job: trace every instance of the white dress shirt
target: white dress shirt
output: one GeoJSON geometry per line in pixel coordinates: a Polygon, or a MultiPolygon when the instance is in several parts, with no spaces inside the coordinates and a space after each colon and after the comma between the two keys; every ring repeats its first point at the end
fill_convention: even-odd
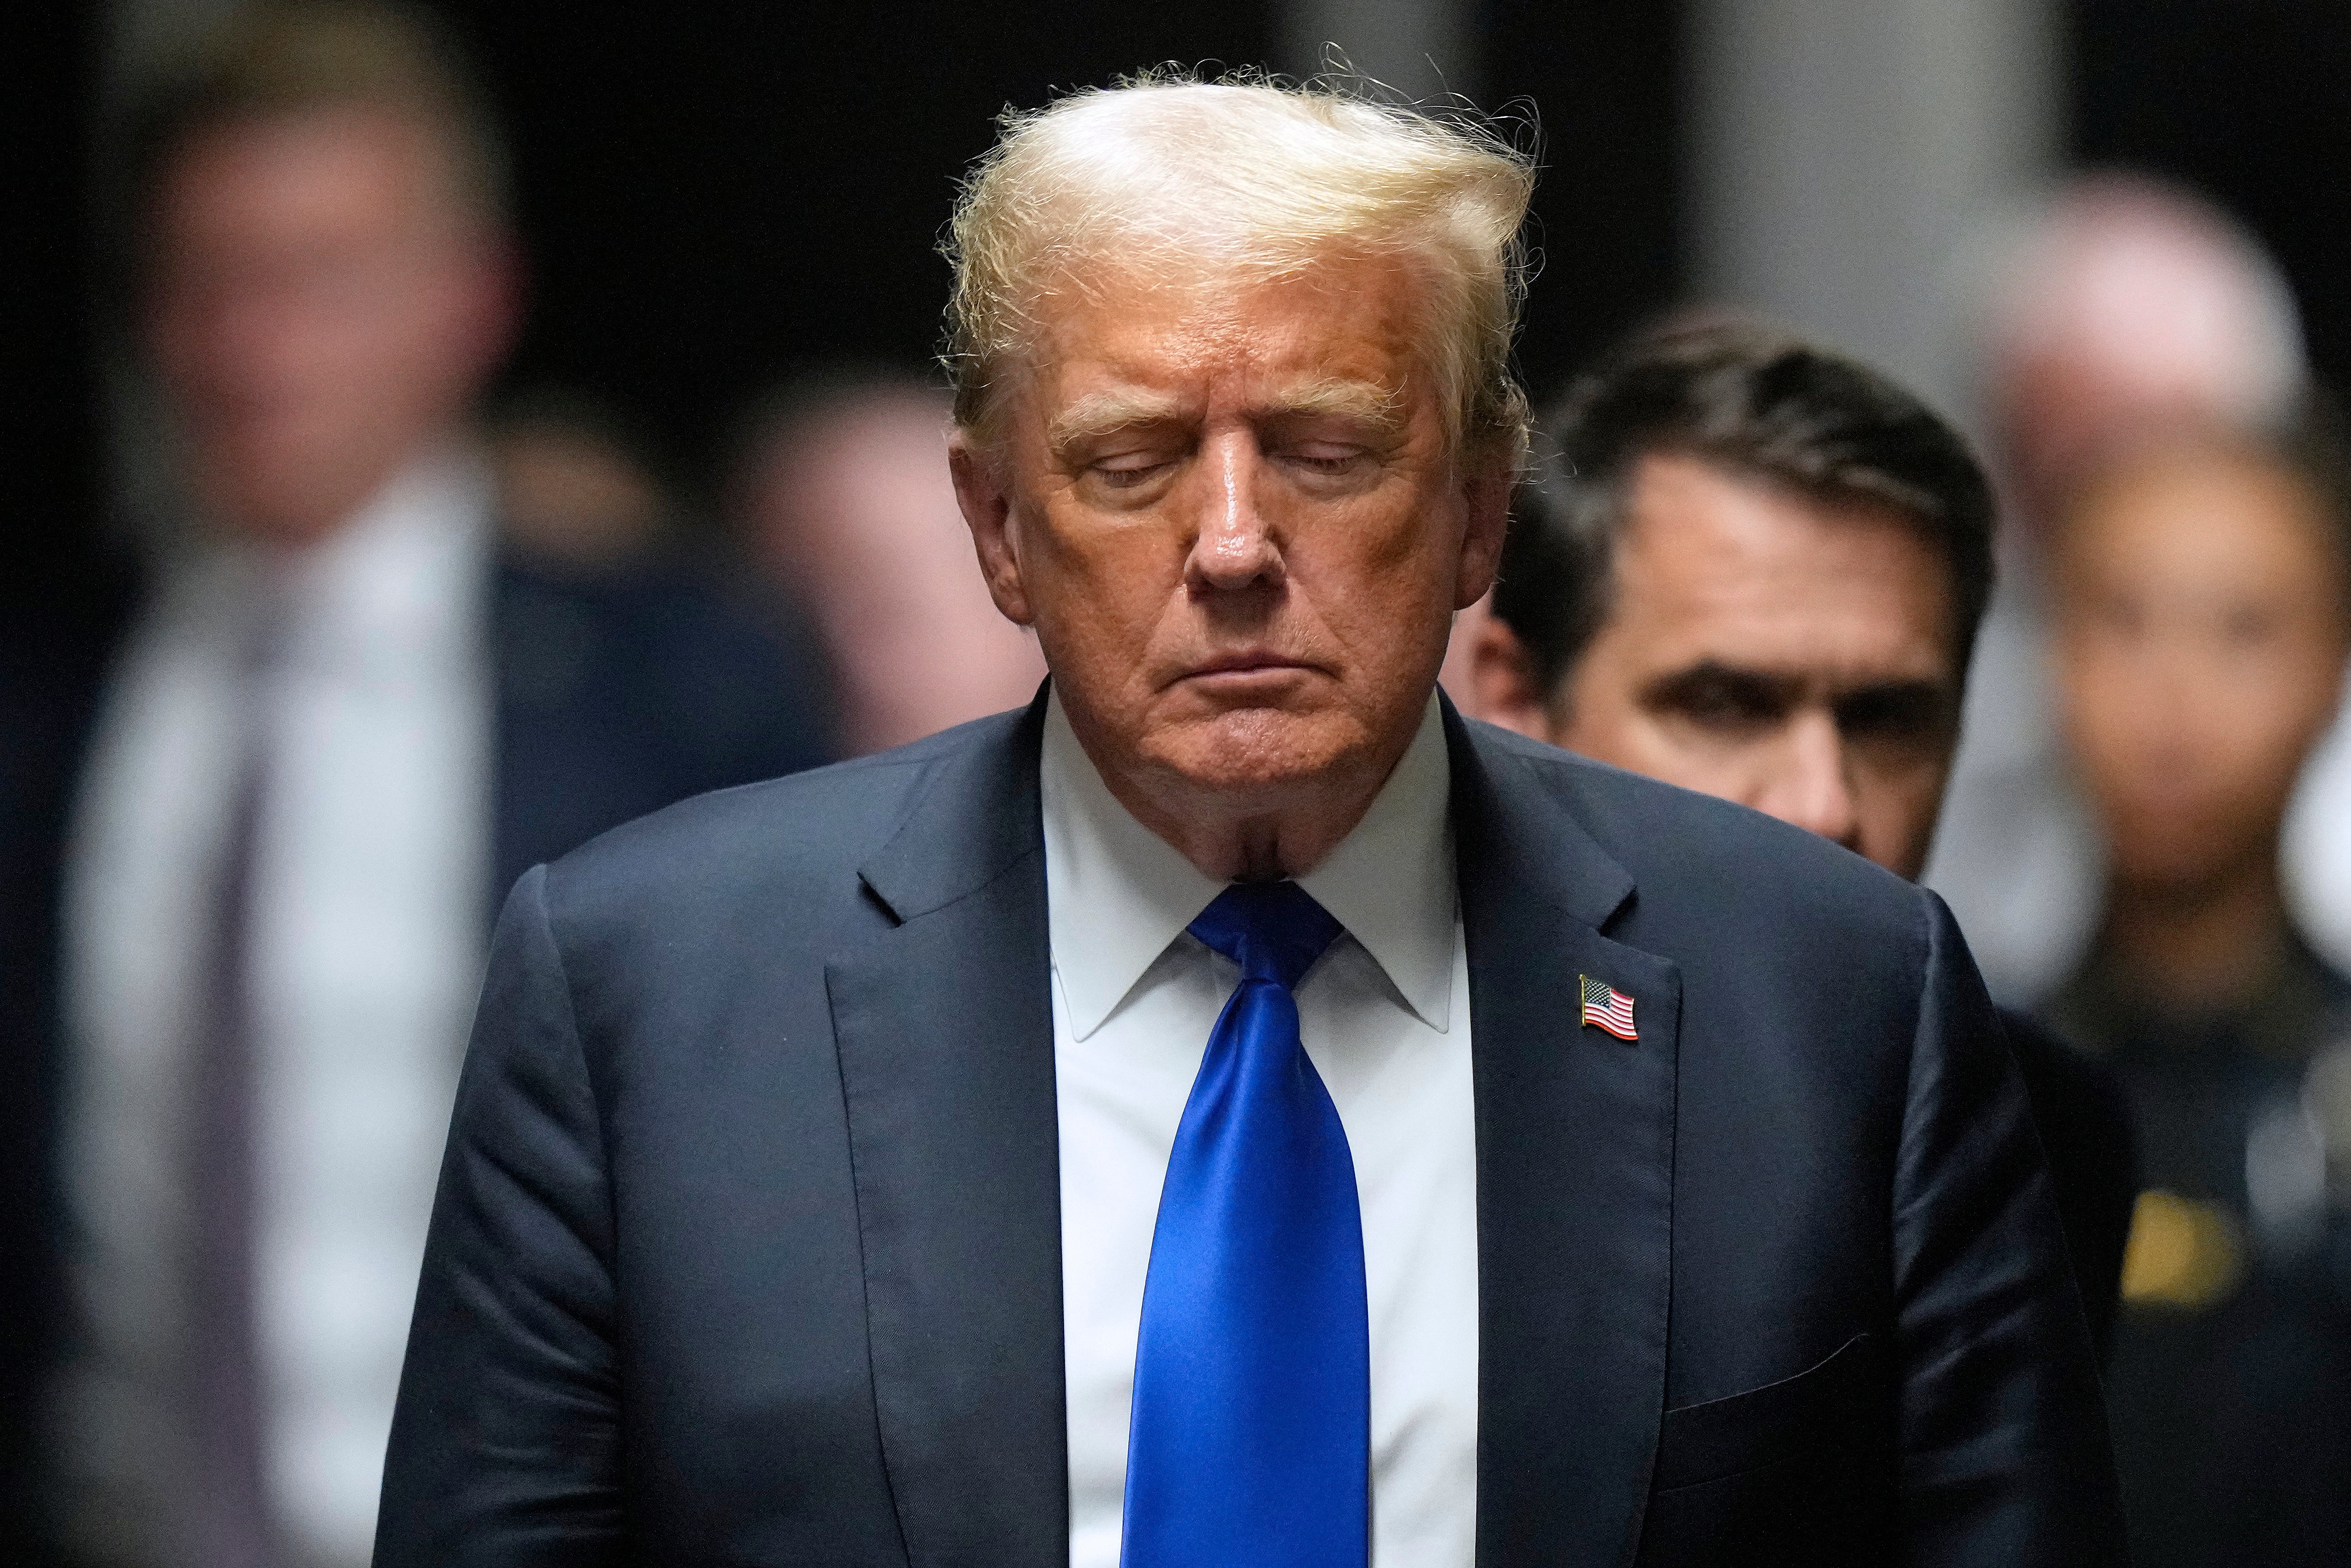
{"type": "Polygon", "coordinates": [[[249,946],[259,1164],[256,1243],[268,1484],[292,1547],[308,1563],[362,1564],[368,1560],[386,1440],[440,1153],[480,969],[487,861],[491,685],[485,645],[489,493],[474,464],[446,456],[409,468],[352,520],[281,574],[281,653],[259,678],[238,668],[263,592],[262,562],[233,548],[193,550],[167,572],[113,675],[77,810],[67,868],[68,1164],[80,1343],[60,1399],[71,1527],[102,1561],[170,1562],[175,1474],[172,1379],[184,1312],[175,1301],[189,1221],[180,1193],[193,1003],[238,758],[240,681],[252,679],[267,765],[256,851],[249,946]]]}
{"type": "MultiPolygon", "coordinates": [[[[1374,1563],[1382,1568],[1465,1568],[1474,1560],[1479,1317],[1475,1149],[1468,988],[1447,811],[1450,772],[1435,696],[1414,740],[1361,823],[1301,883],[1346,930],[1296,992],[1304,1047],[1332,1094],[1349,1141],[1361,1204],[1369,1314],[1374,1563]]],[[[1041,760],[1058,1092],[1072,1568],[1117,1568],[1132,1392],[1141,1305],[1161,1189],[1177,1127],[1216,1019],[1238,980],[1238,967],[1185,931],[1222,889],[1120,806],[1082,751],[1056,699],[1049,706],[1041,760]]]]}

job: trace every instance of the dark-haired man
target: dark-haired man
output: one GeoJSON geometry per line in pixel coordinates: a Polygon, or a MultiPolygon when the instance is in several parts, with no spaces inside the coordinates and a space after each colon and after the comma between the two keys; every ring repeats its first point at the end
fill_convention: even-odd
{"type": "MultiPolygon", "coordinates": [[[[1599,759],[1746,804],[1831,839],[1910,879],[1924,866],[1952,759],[1968,660],[1991,586],[1993,499],[1982,473],[1959,436],[1914,398],[1866,368],[1764,329],[1734,322],[1669,331],[1637,340],[1579,383],[1552,427],[1556,461],[1531,492],[1507,545],[1493,614],[1476,652],[1476,690],[1485,716],[1599,759]]],[[[2130,1131],[2118,1090],[2099,1065],[2019,1017],[2008,1025],[2036,1111],[2095,1338],[2107,1343],[2133,1196],[2130,1131]]]]}
{"type": "Polygon", "coordinates": [[[496,136],[448,53],[415,16],[349,0],[244,11],[146,118],[135,178],[140,337],[173,440],[161,548],[110,616],[30,650],[22,625],[0,625],[0,712],[23,702],[54,717],[47,739],[13,726],[0,773],[0,820],[12,825],[0,894],[8,932],[33,932],[0,1005],[0,1060],[22,1064],[30,1092],[1,1092],[0,1559],[42,1562],[40,1537],[66,1535],[76,1561],[202,1568],[365,1562],[425,1215],[493,899],[528,865],[675,798],[823,759],[810,680],[750,618],[680,577],[590,580],[526,568],[505,554],[469,404],[505,348],[515,305],[496,136]]]}

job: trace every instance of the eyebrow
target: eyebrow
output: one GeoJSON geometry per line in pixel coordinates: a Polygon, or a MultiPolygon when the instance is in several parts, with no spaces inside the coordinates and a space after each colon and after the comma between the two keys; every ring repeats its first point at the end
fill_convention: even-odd
{"type": "Polygon", "coordinates": [[[1791,706],[1802,696],[1805,682],[1799,676],[1727,664],[1711,657],[1661,674],[1643,686],[1640,698],[1650,706],[1687,706],[1702,695],[1718,692],[1736,694],[1741,700],[1780,707],[1791,706]]]}
{"type": "Polygon", "coordinates": [[[1275,418],[1343,417],[1367,423],[1385,434],[1400,434],[1406,423],[1404,388],[1385,389],[1366,382],[1329,377],[1286,390],[1266,412],[1275,418]]]}
{"type": "MultiPolygon", "coordinates": [[[[1367,382],[1330,377],[1283,389],[1255,413],[1259,419],[1274,420],[1337,417],[1364,423],[1385,436],[1402,434],[1406,423],[1403,389],[1387,390],[1367,382]]],[[[1051,420],[1045,434],[1049,449],[1058,453],[1123,431],[1171,422],[1181,417],[1185,407],[1179,400],[1161,394],[1124,391],[1088,393],[1051,420]]]]}
{"type": "MultiPolygon", "coordinates": [[[[1805,675],[1729,664],[1714,658],[1704,658],[1691,664],[1658,676],[1641,689],[1641,700],[1652,706],[1683,706],[1711,692],[1730,694],[1745,701],[1784,709],[1802,700],[1812,682],[1805,675]]],[[[1929,703],[1956,713],[1953,694],[1945,684],[1924,676],[1894,676],[1830,692],[1826,699],[1830,706],[1840,713],[1857,706],[1887,703],[1929,703]]]]}
{"type": "Polygon", "coordinates": [[[1130,429],[1172,421],[1182,414],[1182,403],[1171,397],[1140,392],[1107,392],[1086,394],[1050,422],[1046,434],[1049,449],[1061,453],[1075,444],[1130,429]]]}

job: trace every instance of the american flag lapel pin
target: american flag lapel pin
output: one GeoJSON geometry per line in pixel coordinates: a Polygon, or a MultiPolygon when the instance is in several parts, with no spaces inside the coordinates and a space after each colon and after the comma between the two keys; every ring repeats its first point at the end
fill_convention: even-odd
{"type": "Polygon", "coordinates": [[[1581,1024],[1600,1029],[1624,1040],[1638,1040],[1634,1020],[1634,998],[1600,980],[1579,975],[1582,998],[1581,1024]]]}

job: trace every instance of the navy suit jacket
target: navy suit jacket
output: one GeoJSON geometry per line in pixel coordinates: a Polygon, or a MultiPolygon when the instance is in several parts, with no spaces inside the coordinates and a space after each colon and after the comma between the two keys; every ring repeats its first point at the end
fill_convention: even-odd
{"type": "MultiPolygon", "coordinates": [[[[599,577],[559,575],[510,562],[496,568],[486,633],[494,681],[490,873],[501,893],[532,864],[553,858],[608,828],[690,795],[814,765],[831,754],[831,716],[817,661],[716,596],[694,574],[671,570],[599,577]]],[[[23,607],[0,626],[0,1563],[48,1562],[40,1408],[62,1322],[57,1140],[61,1057],[57,1026],[58,899],[66,821],[109,664],[138,601],[128,578],[92,570],[77,580],[79,593],[23,607]]]]}
{"type": "MultiPolygon", "coordinates": [[[[1039,763],[1040,705],[855,763],[690,801],[611,834],[521,881],[503,913],[437,1199],[385,1481],[377,1564],[904,1564],[1063,1568],[1069,1545],[1056,1116],[1039,763]]],[[[1959,936],[1936,898],[1790,826],[1462,721],[1446,712],[1468,958],[1479,1177],[1479,1563],[2116,1563],[2123,1559],[2110,1454],[2093,1357],[2019,1079],[1959,936]],[[1636,1042],[1579,1026],[1578,975],[1597,976],[1636,998],[1636,1042]]]]}

